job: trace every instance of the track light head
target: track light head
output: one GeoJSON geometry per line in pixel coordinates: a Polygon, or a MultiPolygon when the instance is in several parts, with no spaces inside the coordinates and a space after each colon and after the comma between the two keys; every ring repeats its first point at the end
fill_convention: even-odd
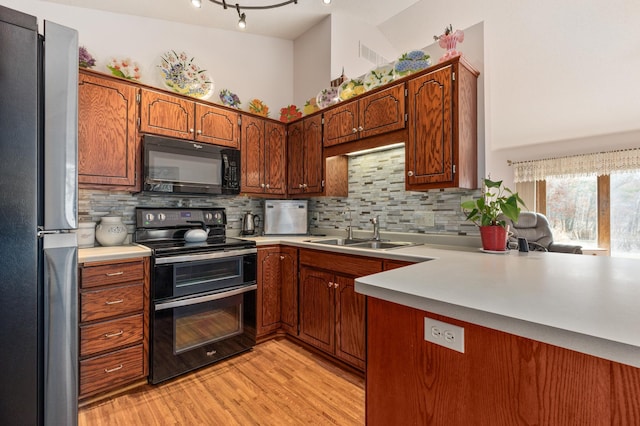
{"type": "Polygon", "coordinates": [[[242,13],[238,22],[238,27],[241,29],[245,29],[246,27],[246,17],[245,13],[242,13]]]}
{"type": "Polygon", "coordinates": [[[201,8],[202,4],[201,5],[201,0],[191,0],[192,5],[197,8],[201,8]]]}

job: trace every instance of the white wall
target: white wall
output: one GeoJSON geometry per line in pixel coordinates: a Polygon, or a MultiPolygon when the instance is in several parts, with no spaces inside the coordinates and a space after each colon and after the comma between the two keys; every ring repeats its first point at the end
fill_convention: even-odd
{"type": "MultiPolygon", "coordinates": [[[[440,0],[423,0],[379,26],[392,44],[402,50],[408,50],[417,44],[424,45],[450,23],[456,28],[465,28],[484,21],[484,57],[486,164],[487,172],[497,178],[512,179],[512,172],[506,165],[506,159],[514,160],[572,154],[640,145],[640,79],[635,78],[636,70],[640,68],[640,2],[633,0],[614,0],[607,2],[596,0],[570,0],[559,2],[551,0],[506,2],[497,0],[459,0],[455,2],[440,0]]],[[[468,39],[461,46],[463,51],[468,39]]]]}
{"type": "MultiPolygon", "coordinates": [[[[2,5],[79,30],[80,41],[99,61],[94,69],[108,73],[105,64],[111,56],[129,57],[142,66],[142,82],[160,87],[156,67],[162,54],[168,50],[186,51],[200,67],[209,71],[215,83],[215,93],[209,100],[219,102],[218,94],[220,90],[226,88],[237,94],[241,100],[243,109],[247,109],[249,101],[253,98],[259,98],[269,106],[272,118],[279,118],[279,109],[291,103],[293,96],[293,42],[280,39],[158,20],[67,6],[36,0],[1,0],[2,5]]],[[[39,25],[42,32],[42,21],[39,25]]]]}
{"type": "Polygon", "coordinates": [[[298,106],[301,110],[307,100],[314,97],[323,89],[329,86],[331,79],[331,17],[327,17],[318,24],[299,37],[294,42],[294,80],[293,92],[294,104],[298,106]]]}

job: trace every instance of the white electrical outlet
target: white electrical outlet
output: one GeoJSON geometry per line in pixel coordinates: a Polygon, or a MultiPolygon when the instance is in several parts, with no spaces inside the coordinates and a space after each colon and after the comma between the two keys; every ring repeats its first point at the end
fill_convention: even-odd
{"type": "Polygon", "coordinates": [[[435,213],[430,211],[428,211],[424,213],[424,226],[429,227],[434,227],[435,225],[435,213]]]}
{"type": "Polygon", "coordinates": [[[424,319],[424,336],[425,340],[448,348],[459,352],[464,353],[464,328],[430,318],[426,317],[424,319]]]}

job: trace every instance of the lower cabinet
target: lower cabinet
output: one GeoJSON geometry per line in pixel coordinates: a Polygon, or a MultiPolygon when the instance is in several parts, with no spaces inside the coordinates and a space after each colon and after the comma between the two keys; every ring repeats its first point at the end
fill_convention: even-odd
{"type": "Polygon", "coordinates": [[[80,304],[79,357],[79,398],[83,399],[104,392],[115,390],[120,387],[145,378],[148,373],[148,338],[149,262],[147,257],[114,261],[85,263],[80,266],[80,289],[79,300],[80,304]]]}
{"type": "Polygon", "coordinates": [[[259,247],[258,252],[258,285],[257,296],[258,300],[257,323],[257,337],[260,338],[281,329],[288,333],[297,335],[298,313],[297,264],[297,248],[282,246],[272,246],[270,247],[259,247]]]}
{"type": "Polygon", "coordinates": [[[299,260],[300,266],[299,298],[300,328],[298,338],[334,356],[359,369],[365,369],[365,297],[355,292],[354,278],[383,271],[382,259],[377,259],[311,250],[300,250],[299,260]]]}

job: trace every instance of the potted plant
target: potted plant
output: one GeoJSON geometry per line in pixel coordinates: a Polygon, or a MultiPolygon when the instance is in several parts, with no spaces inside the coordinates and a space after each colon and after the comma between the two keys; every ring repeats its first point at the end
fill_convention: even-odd
{"type": "Polygon", "coordinates": [[[509,218],[513,222],[517,222],[521,210],[520,206],[526,206],[518,194],[503,186],[501,181],[493,181],[487,178],[483,180],[485,188],[481,197],[475,200],[469,200],[460,204],[467,217],[466,218],[474,223],[479,227],[483,246],[483,249],[491,251],[502,251],[506,250],[507,235],[508,231],[505,221],[503,217],[509,218]]]}

